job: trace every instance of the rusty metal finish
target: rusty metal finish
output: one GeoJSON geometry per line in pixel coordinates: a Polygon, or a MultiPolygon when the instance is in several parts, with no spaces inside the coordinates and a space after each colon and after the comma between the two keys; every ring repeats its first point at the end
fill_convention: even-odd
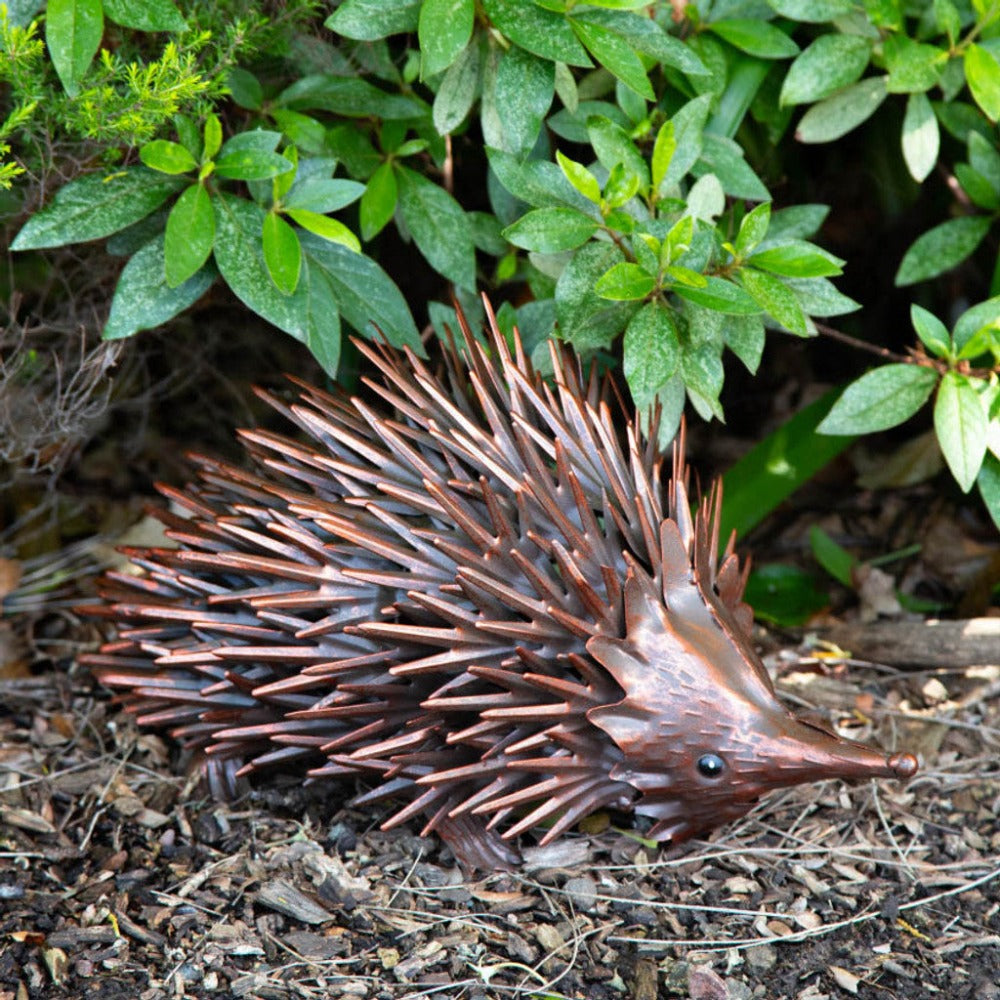
{"type": "Polygon", "coordinates": [[[138,574],[108,573],[95,615],[115,622],[119,636],[86,661],[140,723],[167,728],[183,745],[204,751],[205,774],[215,795],[232,795],[240,777],[277,765],[305,767],[312,780],[364,774],[373,788],[355,801],[408,800],[384,825],[385,829],[421,815],[468,866],[488,869],[516,864],[515,837],[547,820],[546,843],[601,806],[631,810],[654,819],[652,837],[676,841],[739,816],[770,789],[826,778],[910,777],[918,765],[910,754],[885,755],[800,721],[781,706],[750,640],[751,611],[741,600],[746,576],[730,545],[718,563],[718,489],[690,514],[681,447],[666,478],[658,455],[597,376],[584,377],[572,355],[552,346],[553,384],[535,374],[516,337],[511,350],[491,318],[486,347],[462,324],[459,346],[447,350],[441,376],[409,352],[357,342],[378,372],[363,398],[331,395],[301,383],[295,404],[263,395],[310,439],[308,444],[264,431],[241,431],[254,473],[197,455],[198,481],[184,490],[160,487],[181,514],[160,514],[176,547],[128,551],[138,574]]]}

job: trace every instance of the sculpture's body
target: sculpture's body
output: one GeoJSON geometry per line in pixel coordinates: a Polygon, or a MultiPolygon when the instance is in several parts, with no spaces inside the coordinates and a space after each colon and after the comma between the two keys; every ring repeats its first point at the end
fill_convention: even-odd
{"type": "Polygon", "coordinates": [[[917,769],[914,757],[884,755],[799,721],[780,705],[750,641],[751,612],[741,599],[745,578],[730,550],[717,568],[717,494],[691,518],[680,460],[664,492],[658,454],[623,423],[596,377],[583,380],[570,356],[553,351],[556,389],[543,385],[517,347],[514,356],[494,327],[486,350],[466,331],[441,380],[418,360],[385,347],[359,346],[381,372],[365,401],[331,396],[305,385],[295,406],[269,400],[312,438],[311,446],[260,431],[241,434],[261,471],[253,474],[199,457],[199,482],[185,491],[162,490],[191,517],[163,516],[180,548],[131,551],[142,577],[111,573],[100,614],[118,623],[121,636],[89,661],[143,724],[165,726],[187,745],[205,749],[207,775],[220,795],[237,776],[275,763],[304,762],[315,779],[363,773],[376,785],[363,801],[392,796],[410,800],[385,826],[422,814],[466,862],[486,869],[518,859],[507,839],[548,819],[547,842],[602,805],[653,817],[652,837],[677,840],[741,815],[769,789],[823,778],[908,777],[917,769]]]}

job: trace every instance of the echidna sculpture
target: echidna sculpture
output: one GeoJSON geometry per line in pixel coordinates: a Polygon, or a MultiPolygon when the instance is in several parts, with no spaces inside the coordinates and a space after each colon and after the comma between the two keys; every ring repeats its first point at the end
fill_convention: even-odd
{"type": "Polygon", "coordinates": [[[364,397],[328,394],[301,382],[295,404],[261,394],[311,440],[309,444],[264,431],[239,432],[258,470],[253,472],[195,455],[199,481],[183,490],[161,485],[161,492],[187,515],[160,514],[176,547],[126,550],[136,573],[107,573],[100,606],[88,610],[115,623],[119,635],[86,661],[143,725],[167,728],[183,745],[200,751],[213,794],[231,795],[238,777],[276,765],[300,765],[314,781],[363,774],[371,788],[354,801],[405,800],[383,829],[421,815],[466,866],[488,870],[518,863],[514,837],[545,823],[544,844],[602,806],[652,818],[651,838],[676,841],[738,817],[769,790],[826,778],[910,777],[918,766],[912,754],[883,754],[798,719],[781,705],[751,641],[751,609],[741,600],[746,577],[730,545],[717,563],[720,492],[716,487],[691,515],[682,450],[675,446],[672,473],[664,484],[659,450],[628,420],[607,381],[583,374],[571,353],[553,345],[550,383],[535,373],[517,337],[509,348],[487,306],[491,328],[481,344],[461,318],[459,345],[446,345],[440,376],[412,353],[358,341],[358,347],[378,372],[364,397]]]}

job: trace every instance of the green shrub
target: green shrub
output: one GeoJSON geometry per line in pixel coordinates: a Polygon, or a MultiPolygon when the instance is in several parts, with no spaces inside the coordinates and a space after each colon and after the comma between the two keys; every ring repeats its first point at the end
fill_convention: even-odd
{"type": "MultiPolygon", "coordinates": [[[[833,283],[847,264],[815,242],[828,210],[816,204],[771,205],[773,185],[798,144],[834,143],[853,131],[900,122],[886,153],[904,164],[922,216],[933,221],[897,262],[896,286],[919,286],[912,348],[863,376],[805,430],[847,436],[898,425],[934,398],[934,423],[944,457],[963,491],[975,485],[1000,525],[1000,277],[995,248],[1000,199],[1000,2],[937,0],[705,0],[687,5],[617,0],[343,0],[323,22],[311,3],[255,13],[251,5],[89,0],[48,0],[45,55],[29,22],[39,4],[21,1],[3,33],[11,114],[0,141],[16,145],[0,177],[54,168],[38,151],[74,141],[89,143],[85,169],[25,222],[13,245],[22,251],[110,237],[107,249],[127,256],[104,333],[112,339],[162,324],[191,305],[220,277],[251,310],[304,342],[331,374],[338,366],[342,321],[368,335],[374,323],[391,342],[421,350],[416,325],[399,289],[374,258],[392,241],[411,243],[474,316],[477,287],[525,303],[498,311],[505,329],[517,324],[536,359],[544,365],[544,340],[558,335],[583,355],[618,359],[637,406],[660,405],[662,432],[672,434],[687,400],[703,418],[719,417],[727,351],[756,373],[769,329],[806,338],[828,330],[824,321],[860,307],[833,283]],[[987,272],[971,298],[983,300],[946,324],[923,306],[940,277],[969,260],[987,272]],[[920,189],[938,170],[949,179],[950,203],[920,189]]],[[[431,302],[428,316],[439,332],[452,316],[451,306],[431,302]]]]}

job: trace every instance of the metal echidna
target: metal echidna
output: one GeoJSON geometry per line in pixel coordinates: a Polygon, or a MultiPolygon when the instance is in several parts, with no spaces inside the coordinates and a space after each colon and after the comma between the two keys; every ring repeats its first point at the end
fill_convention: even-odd
{"type": "Polygon", "coordinates": [[[660,455],[632,423],[622,435],[608,386],[553,346],[554,388],[535,374],[516,339],[512,355],[491,314],[488,345],[479,344],[461,320],[461,347],[447,349],[441,378],[411,353],[357,343],[381,375],[365,383],[382,402],[328,394],[302,383],[296,405],[264,397],[312,439],[310,445],[260,430],[240,433],[259,470],[255,473],[197,456],[199,482],[184,491],[160,487],[189,517],[161,514],[179,548],[127,550],[140,575],[108,573],[97,614],[117,623],[120,635],[87,662],[142,724],[166,727],[186,746],[204,750],[206,774],[216,795],[231,793],[236,777],[275,764],[306,763],[314,780],[363,773],[378,784],[356,802],[392,797],[410,800],[382,826],[386,829],[421,813],[467,865],[487,869],[517,863],[509,839],[548,820],[544,844],[599,807],[625,808],[653,819],[652,838],[675,841],[739,816],[770,789],[826,778],[911,777],[918,765],[911,754],[885,755],[797,719],[780,704],[750,640],[751,610],[741,600],[745,578],[730,544],[717,567],[719,490],[691,516],[679,448],[664,489],[660,455]]]}

